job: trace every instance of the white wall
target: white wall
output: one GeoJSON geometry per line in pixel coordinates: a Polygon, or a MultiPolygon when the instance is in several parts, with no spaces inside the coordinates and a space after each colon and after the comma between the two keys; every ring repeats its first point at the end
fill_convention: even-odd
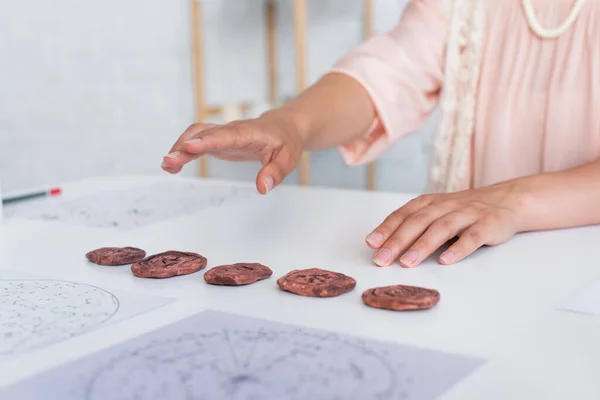
{"type": "MultiPolygon", "coordinates": [[[[188,0],[111,0],[93,1],[71,0],[0,0],[0,178],[5,191],[99,175],[142,174],[161,174],[160,161],[177,135],[193,121],[192,81],[190,56],[188,0]]],[[[266,99],[267,85],[262,0],[206,0],[204,21],[206,32],[205,51],[207,99],[213,103],[250,100],[260,102],[266,99]]],[[[309,79],[314,81],[343,54],[361,41],[361,0],[309,0],[309,79]]],[[[420,191],[425,178],[432,124],[404,140],[379,163],[379,188],[386,190],[420,191]]],[[[313,153],[313,184],[360,188],[365,186],[365,169],[346,167],[335,150],[313,153]]],[[[291,0],[279,0],[278,59],[280,91],[286,97],[294,92],[295,83],[291,0]]],[[[386,30],[395,24],[406,0],[377,0],[376,5],[376,30],[386,30]]],[[[254,179],[255,166],[211,161],[213,176],[237,179],[254,179]]],[[[189,176],[197,172],[196,165],[185,170],[189,176]]],[[[294,183],[297,178],[293,175],[287,182],[294,183]]]]}

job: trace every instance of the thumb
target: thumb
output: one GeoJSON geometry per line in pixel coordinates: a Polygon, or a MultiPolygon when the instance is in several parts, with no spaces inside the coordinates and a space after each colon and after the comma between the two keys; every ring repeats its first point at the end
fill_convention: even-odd
{"type": "Polygon", "coordinates": [[[256,186],[259,192],[264,195],[280,184],[295,168],[299,160],[299,156],[297,156],[285,149],[281,149],[259,172],[256,179],[256,186]]]}

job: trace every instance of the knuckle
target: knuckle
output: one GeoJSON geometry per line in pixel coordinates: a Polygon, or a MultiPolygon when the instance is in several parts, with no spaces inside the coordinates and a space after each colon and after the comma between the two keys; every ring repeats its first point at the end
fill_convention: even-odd
{"type": "Polygon", "coordinates": [[[211,124],[209,124],[197,122],[192,124],[191,124],[189,128],[187,129],[190,131],[196,132],[197,133],[213,127],[217,125],[211,124]]]}
{"type": "Polygon", "coordinates": [[[460,202],[455,199],[442,199],[441,201],[437,203],[440,206],[446,209],[454,210],[458,208],[459,208],[460,204],[458,203],[460,202]]]}
{"type": "Polygon", "coordinates": [[[420,195],[417,199],[422,202],[430,202],[436,198],[437,196],[433,194],[422,194],[424,195],[420,195]]]}
{"type": "Polygon", "coordinates": [[[454,231],[454,222],[449,219],[440,219],[434,224],[433,228],[445,236],[449,236],[453,235],[454,231]]]}
{"type": "Polygon", "coordinates": [[[487,204],[479,200],[474,200],[469,203],[469,204],[474,207],[480,210],[486,208],[487,206],[487,204]]]}
{"type": "Polygon", "coordinates": [[[417,197],[415,200],[416,205],[420,206],[424,206],[430,204],[435,201],[436,197],[435,195],[427,194],[417,197]]]}
{"type": "Polygon", "coordinates": [[[389,220],[390,222],[404,219],[406,214],[404,210],[401,208],[400,208],[393,211],[386,220],[389,220]]]}
{"type": "Polygon", "coordinates": [[[422,195],[412,199],[405,204],[405,207],[419,207],[426,203],[425,196],[427,195],[422,195]]]}
{"type": "Polygon", "coordinates": [[[484,235],[482,231],[480,230],[470,230],[465,233],[466,238],[469,242],[474,243],[480,243],[484,242],[484,235]]]}
{"type": "Polygon", "coordinates": [[[226,126],[228,130],[236,136],[240,135],[244,135],[247,134],[247,128],[242,124],[234,122],[229,122],[226,126]]]}
{"type": "Polygon", "coordinates": [[[408,202],[403,205],[403,207],[409,208],[416,207],[419,201],[419,198],[415,198],[408,201],[408,202]]]}
{"type": "Polygon", "coordinates": [[[411,222],[419,224],[423,223],[429,220],[430,218],[430,214],[427,212],[419,212],[409,219],[411,219],[411,222]]]}
{"type": "Polygon", "coordinates": [[[270,144],[275,147],[281,147],[285,145],[286,143],[285,137],[277,132],[269,131],[270,130],[267,130],[263,131],[266,135],[270,144]]]}
{"type": "Polygon", "coordinates": [[[462,209],[463,212],[468,214],[479,215],[480,213],[480,208],[479,208],[472,204],[469,204],[462,209]]]}
{"type": "Polygon", "coordinates": [[[481,221],[485,226],[495,225],[499,223],[499,217],[496,215],[492,214],[488,214],[484,216],[481,221]]]}
{"type": "Polygon", "coordinates": [[[230,128],[241,132],[242,131],[246,131],[253,126],[252,125],[248,120],[235,120],[227,123],[226,126],[230,128]]]}

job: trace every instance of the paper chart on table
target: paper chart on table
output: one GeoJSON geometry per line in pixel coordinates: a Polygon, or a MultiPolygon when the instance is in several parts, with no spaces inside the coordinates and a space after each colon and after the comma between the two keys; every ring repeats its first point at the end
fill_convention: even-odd
{"type": "Polygon", "coordinates": [[[600,316],[600,280],[597,280],[583,288],[572,296],[563,304],[558,308],[561,310],[585,314],[600,316]]]}
{"type": "Polygon", "coordinates": [[[204,184],[184,180],[169,182],[164,181],[125,189],[102,192],[96,194],[72,198],[48,198],[11,205],[5,208],[6,218],[14,217],[42,221],[55,221],[70,225],[98,228],[110,228],[124,231],[178,217],[191,214],[207,208],[215,208],[246,199],[251,195],[256,193],[256,189],[252,187],[217,184],[204,184]]]}
{"type": "Polygon", "coordinates": [[[139,337],[32,377],[0,391],[0,397],[24,400],[49,398],[97,400],[110,398],[114,400],[138,398],[151,399],[234,399],[238,400],[263,399],[429,399],[438,397],[483,364],[483,360],[401,345],[376,341],[209,310],[197,314],[139,337]]]}
{"type": "Polygon", "coordinates": [[[174,299],[162,297],[136,294],[118,290],[106,289],[83,283],[34,276],[0,269],[0,364],[20,355],[46,347],[99,328],[125,320],[171,303],[174,299]]]}

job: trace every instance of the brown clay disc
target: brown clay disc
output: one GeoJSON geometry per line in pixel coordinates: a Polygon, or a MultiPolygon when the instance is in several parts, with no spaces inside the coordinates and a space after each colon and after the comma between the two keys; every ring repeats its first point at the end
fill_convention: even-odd
{"type": "Polygon", "coordinates": [[[397,311],[414,310],[420,310],[432,308],[439,302],[440,294],[437,290],[412,286],[398,285],[382,287],[369,289],[362,294],[363,302],[370,307],[397,311]]]}
{"type": "Polygon", "coordinates": [[[303,270],[295,270],[290,272],[277,280],[277,284],[281,289],[301,296],[316,297],[334,297],[349,292],[355,288],[356,284],[356,280],[348,276],[335,272],[315,268],[303,270]]]}
{"type": "Polygon", "coordinates": [[[204,278],[206,282],[213,285],[236,286],[246,285],[269,278],[273,273],[271,269],[259,263],[235,263],[237,264],[217,266],[211,269],[204,274],[204,278]]]}
{"type": "Polygon", "coordinates": [[[199,254],[188,252],[172,251],[172,250],[150,256],[131,266],[132,273],[136,276],[143,278],[167,278],[180,275],[190,274],[198,271],[206,267],[207,263],[207,259],[199,254]]]}
{"type": "Polygon", "coordinates": [[[125,247],[121,248],[113,247],[106,247],[87,252],[86,257],[89,261],[99,265],[108,266],[116,266],[136,263],[137,262],[143,260],[146,255],[145,251],[141,249],[132,247],[125,247]]]}

